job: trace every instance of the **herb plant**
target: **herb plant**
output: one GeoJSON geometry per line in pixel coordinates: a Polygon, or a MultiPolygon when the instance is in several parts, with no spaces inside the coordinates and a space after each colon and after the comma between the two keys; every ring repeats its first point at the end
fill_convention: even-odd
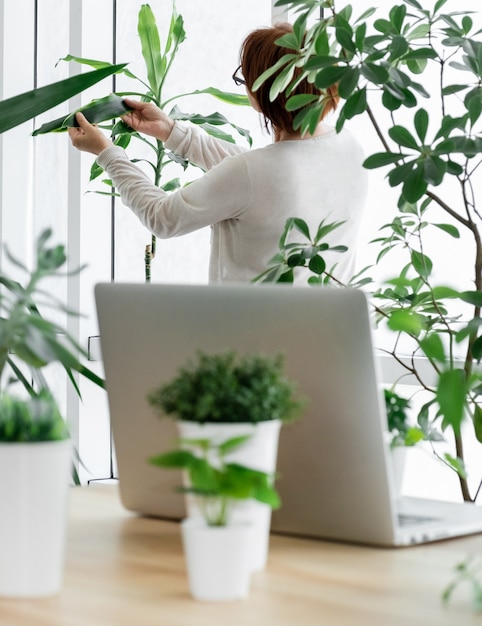
{"type": "Polygon", "coordinates": [[[277,509],[280,505],[279,495],[273,485],[273,477],[266,473],[239,464],[226,462],[226,455],[243,445],[251,437],[248,435],[231,438],[221,443],[216,443],[208,439],[195,440],[185,439],[181,440],[182,449],[172,451],[149,459],[149,463],[162,468],[181,469],[187,472],[190,486],[179,490],[195,495],[206,523],[211,526],[226,526],[229,522],[230,508],[235,501],[253,499],[277,509]]]}
{"type": "Polygon", "coordinates": [[[304,401],[295,397],[295,385],[283,373],[283,356],[268,357],[257,355],[239,356],[233,350],[220,354],[207,354],[199,352],[196,360],[181,368],[173,380],[162,385],[148,395],[148,402],[162,415],[174,415],[177,419],[202,423],[222,423],[241,422],[254,423],[278,419],[286,423],[296,418],[304,406],[304,401]]]}

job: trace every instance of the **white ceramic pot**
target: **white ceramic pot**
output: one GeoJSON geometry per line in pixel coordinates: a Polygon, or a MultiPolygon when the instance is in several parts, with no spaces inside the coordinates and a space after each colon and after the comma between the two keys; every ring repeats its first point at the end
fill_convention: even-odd
{"type": "Polygon", "coordinates": [[[0,443],[0,596],[17,597],[36,597],[56,594],[60,591],[63,577],[67,503],[71,462],[71,441],[12,443],[0,443]]]}
{"type": "MultiPolygon", "coordinates": [[[[209,439],[220,443],[230,438],[250,433],[251,439],[246,444],[225,456],[228,461],[242,464],[257,470],[269,473],[275,473],[276,467],[279,436],[281,423],[278,419],[254,424],[238,423],[216,424],[201,424],[193,422],[183,421],[178,422],[180,437],[186,439],[209,439]]],[[[271,506],[252,500],[238,502],[233,504],[231,520],[234,523],[250,523],[253,527],[252,542],[249,549],[251,556],[251,571],[262,571],[266,566],[268,554],[271,519],[271,506]]],[[[201,518],[201,513],[194,497],[187,495],[186,500],[186,508],[189,517],[201,518]]]]}
{"type": "Polygon", "coordinates": [[[249,524],[232,524],[227,526],[215,527],[207,526],[203,520],[193,518],[189,518],[182,521],[181,526],[183,543],[191,595],[197,600],[212,601],[227,601],[245,598],[249,592],[250,579],[252,570],[249,555],[249,547],[253,530],[249,524]]]}

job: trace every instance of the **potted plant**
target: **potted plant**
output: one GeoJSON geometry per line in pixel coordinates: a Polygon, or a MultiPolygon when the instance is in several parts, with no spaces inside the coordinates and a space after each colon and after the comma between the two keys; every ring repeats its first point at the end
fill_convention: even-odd
{"type": "Polygon", "coordinates": [[[11,597],[38,597],[58,593],[61,588],[63,574],[67,503],[71,458],[71,443],[65,421],[60,414],[53,397],[44,390],[35,396],[24,400],[5,391],[0,394],[0,500],[1,504],[0,525],[0,595],[11,597]]]}
{"type": "Polygon", "coordinates": [[[246,444],[250,435],[232,437],[223,441],[204,439],[181,439],[182,448],[151,458],[149,463],[164,468],[175,468],[185,470],[189,480],[189,486],[181,489],[194,495],[198,502],[203,518],[193,517],[182,520],[182,534],[191,593],[198,600],[222,601],[243,598],[248,594],[252,565],[249,557],[251,544],[253,540],[253,526],[245,520],[236,521],[233,512],[233,504],[252,499],[271,508],[278,508],[280,504],[278,495],[273,485],[273,475],[228,460],[228,455],[246,444]]]}
{"type": "MultiPolygon", "coordinates": [[[[304,403],[296,397],[294,383],[286,378],[283,372],[283,359],[281,355],[270,357],[259,355],[239,355],[232,351],[218,354],[208,354],[198,351],[197,357],[182,367],[172,381],[163,383],[148,395],[148,401],[161,417],[168,415],[177,420],[181,439],[196,440],[207,440],[217,443],[240,436],[249,436],[249,442],[243,446],[229,451],[229,461],[241,463],[254,469],[271,474],[275,471],[280,427],[282,423],[295,419],[300,413],[304,403]]],[[[257,570],[265,568],[268,550],[271,509],[263,504],[247,501],[233,512],[238,519],[255,519],[258,531],[253,543],[252,569],[257,570]]],[[[196,515],[196,507],[189,497],[186,504],[191,515],[196,515]]]]}
{"type": "MultiPolygon", "coordinates": [[[[469,483],[466,468],[466,437],[482,442],[481,373],[477,366],[482,357],[481,315],[482,295],[482,241],[477,189],[480,172],[481,138],[480,35],[470,13],[457,6],[453,12],[446,11],[447,0],[439,0],[427,9],[417,0],[408,0],[389,6],[384,14],[368,6],[358,16],[351,5],[342,6],[334,0],[277,0],[277,5],[287,5],[297,13],[294,31],[277,42],[290,50],[278,64],[259,77],[259,84],[277,72],[270,96],[286,90],[288,97],[295,82],[295,68],[322,90],[336,83],[343,103],[335,125],[340,131],[348,120],[364,115],[382,148],[368,157],[364,164],[368,169],[387,168],[387,184],[399,192],[394,204],[395,216],[388,219],[376,241],[378,270],[387,278],[373,293],[374,312],[379,323],[394,333],[393,347],[386,349],[407,376],[415,377],[427,398],[418,411],[417,423],[435,425],[451,437],[451,450],[437,453],[443,463],[458,474],[462,499],[473,502],[480,491],[480,477],[469,483]],[[461,263],[456,284],[449,284],[442,279],[448,251],[461,263]],[[432,243],[444,236],[446,244],[441,254],[432,243]],[[306,25],[313,16],[318,17],[305,36],[306,25]],[[457,243],[459,239],[465,242],[463,260],[457,243]],[[392,259],[397,252],[398,273],[393,271],[392,259]]],[[[285,267],[271,268],[271,274],[277,281],[295,266],[308,266],[313,284],[336,280],[336,273],[316,259],[311,259],[307,240],[308,263],[300,254],[293,256],[285,245],[285,257],[276,261],[285,267]]],[[[310,98],[290,95],[286,106],[297,112],[295,127],[305,132],[317,124],[323,109],[323,96],[310,98]]],[[[370,279],[354,277],[354,286],[367,285],[370,279]]],[[[296,223],[291,226],[313,241],[296,223]]],[[[322,258],[319,247],[314,253],[322,258]]]]}
{"type": "MultiPolygon", "coordinates": [[[[67,490],[72,459],[72,447],[64,420],[60,414],[42,369],[54,362],[62,365],[75,388],[79,391],[74,374],[79,373],[103,388],[103,380],[80,362],[79,354],[86,355],[65,329],[42,314],[39,308],[71,315],[41,284],[45,279],[59,277],[66,258],[64,246],[47,246],[52,231],[46,229],[37,240],[36,263],[31,271],[7,250],[7,258],[28,277],[24,284],[0,272],[0,315],[0,506],[0,594],[11,596],[39,596],[52,594],[61,590],[67,490]]],[[[73,478],[78,483],[77,473],[74,467],[73,478]]]]}

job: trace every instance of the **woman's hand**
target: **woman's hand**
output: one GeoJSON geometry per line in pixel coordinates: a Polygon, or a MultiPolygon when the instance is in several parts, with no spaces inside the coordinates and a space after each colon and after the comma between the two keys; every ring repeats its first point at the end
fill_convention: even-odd
{"type": "Polygon", "coordinates": [[[170,118],[160,109],[152,103],[142,102],[125,97],[124,102],[132,111],[122,116],[123,121],[135,130],[141,133],[152,136],[162,141],[166,141],[170,134],[174,125],[174,121],[170,118]]]}
{"type": "Polygon", "coordinates": [[[90,152],[95,155],[99,155],[103,150],[113,145],[113,143],[106,137],[102,131],[88,121],[82,113],[78,112],[76,115],[76,119],[79,125],[78,127],[70,127],[68,130],[69,136],[74,147],[82,151],[90,152]]]}

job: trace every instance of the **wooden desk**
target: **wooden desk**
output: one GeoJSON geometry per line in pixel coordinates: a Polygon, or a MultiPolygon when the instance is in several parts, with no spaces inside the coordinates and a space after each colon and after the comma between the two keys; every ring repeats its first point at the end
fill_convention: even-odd
{"type": "Polygon", "coordinates": [[[0,625],[5,626],[340,626],[463,626],[482,623],[482,616],[472,613],[467,589],[461,587],[448,607],[441,605],[441,591],[452,577],[453,566],[469,554],[482,554],[482,535],[419,547],[394,550],[378,549],[272,536],[267,571],[253,575],[250,597],[246,600],[221,604],[195,602],[189,595],[180,540],[179,528],[176,523],[136,517],[122,509],[115,486],[98,485],[72,489],[71,498],[65,581],[62,593],[55,597],[33,600],[0,600],[0,625]]]}

